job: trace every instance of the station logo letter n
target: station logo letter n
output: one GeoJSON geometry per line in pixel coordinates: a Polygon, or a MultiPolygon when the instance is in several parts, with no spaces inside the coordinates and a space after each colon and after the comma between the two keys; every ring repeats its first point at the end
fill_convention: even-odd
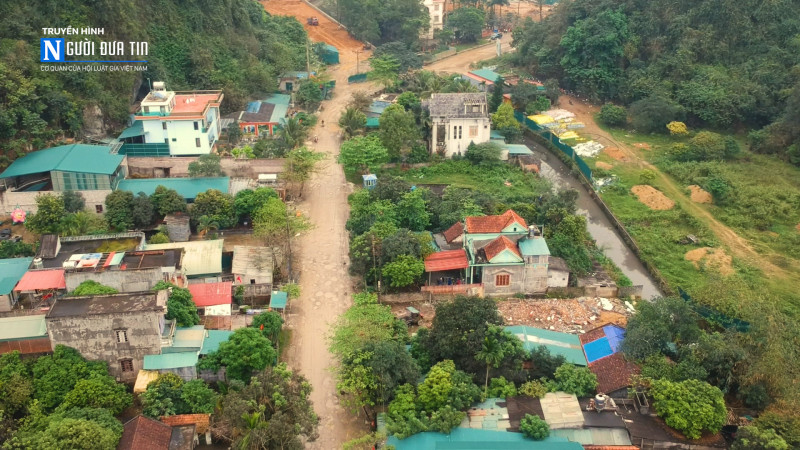
{"type": "Polygon", "coordinates": [[[64,56],[65,38],[40,38],[40,62],[64,62],[64,56]]]}

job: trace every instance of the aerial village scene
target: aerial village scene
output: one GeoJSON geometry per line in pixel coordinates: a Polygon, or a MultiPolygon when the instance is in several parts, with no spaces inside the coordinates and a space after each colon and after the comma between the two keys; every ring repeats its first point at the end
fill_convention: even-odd
{"type": "Polygon", "coordinates": [[[800,5],[797,1],[471,0],[97,0],[0,1],[0,445],[1,449],[170,450],[212,449],[577,450],[691,449],[800,450],[800,62],[800,5]]]}

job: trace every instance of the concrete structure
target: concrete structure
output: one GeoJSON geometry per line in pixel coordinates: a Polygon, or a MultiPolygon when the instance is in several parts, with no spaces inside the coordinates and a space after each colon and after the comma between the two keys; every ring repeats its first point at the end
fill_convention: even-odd
{"type": "Polygon", "coordinates": [[[112,148],[105,146],[76,144],[50,148],[33,152],[15,160],[0,176],[0,213],[8,214],[17,207],[34,214],[37,208],[35,200],[38,195],[44,192],[80,191],[86,201],[86,208],[97,213],[103,212],[105,198],[127,174],[127,164],[125,156],[112,153],[112,148]]]}
{"type": "MultiPolygon", "coordinates": [[[[309,79],[309,73],[304,71],[289,71],[282,74],[278,78],[279,87],[280,92],[293,93],[298,91],[301,81],[309,79]]],[[[310,75],[315,77],[316,73],[312,71],[310,75]]]]}
{"type": "Polygon", "coordinates": [[[218,276],[222,271],[222,260],[223,240],[209,240],[159,244],[146,244],[143,249],[148,251],[175,249],[183,249],[184,253],[182,261],[183,274],[188,278],[196,278],[218,276]]]}
{"type": "Polygon", "coordinates": [[[154,82],[151,92],[142,100],[140,109],[135,113],[135,120],[142,123],[142,139],[144,144],[168,144],[170,155],[176,156],[208,154],[212,152],[220,134],[220,119],[219,108],[224,96],[221,90],[178,92],[166,90],[164,82],[154,82]]]}
{"type": "Polygon", "coordinates": [[[423,105],[429,110],[432,123],[431,148],[431,153],[436,152],[445,157],[451,157],[455,155],[464,155],[470,143],[478,144],[490,141],[491,132],[486,93],[435,93],[423,105]]]}
{"type": "Polygon", "coordinates": [[[18,296],[14,291],[15,287],[29,269],[34,258],[12,258],[10,259],[0,259],[0,312],[11,310],[18,300],[18,296]]]}
{"type": "Polygon", "coordinates": [[[428,9],[430,21],[429,22],[429,28],[427,32],[423,32],[420,37],[426,39],[434,39],[435,33],[437,31],[443,29],[445,10],[445,0],[423,0],[423,5],[428,9]]]}
{"type": "Polygon", "coordinates": [[[273,135],[286,116],[291,100],[291,96],[287,94],[272,94],[265,99],[260,101],[255,101],[248,103],[246,110],[234,112],[223,117],[226,119],[230,119],[236,122],[244,135],[247,137],[258,137],[262,135],[273,135]]]}
{"type": "Polygon", "coordinates": [[[52,351],[52,346],[47,331],[44,314],[39,313],[37,314],[18,316],[17,315],[0,318],[0,354],[9,353],[13,351],[18,351],[22,354],[35,354],[46,353],[52,351]]]}
{"type": "Polygon", "coordinates": [[[63,298],[56,301],[46,316],[47,330],[53,346],[60,344],[75,348],[86,358],[92,360],[102,360],[108,362],[110,374],[121,381],[134,383],[138,372],[142,368],[145,355],[156,353],[160,353],[165,323],[166,304],[168,295],[166,290],[155,292],[148,292],[82,297],[63,298]]]}
{"type": "Polygon", "coordinates": [[[153,267],[143,269],[125,270],[103,271],[75,272],[67,271],[65,275],[67,289],[68,293],[74,291],[82,282],[91,280],[106,286],[112,287],[123,293],[130,292],[150,291],[159,281],[171,281],[163,279],[165,278],[160,267],[153,267]]]}
{"type": "Polygon", "coordinates": [[[280,260],[271,247],[234,246],[234,250],[232,266],[232,273],[234,277],[233,285],[271,285],[273,282],[273,271],[275,266],[280,265],[280,260]]]}
{"type": "Polygon", "coordinates": [[[564,259],[557,257],[550,256],[548,260],[548,273],[547,286],[548,288],[567,287],[569,284],[570,270],[564,259]]]}

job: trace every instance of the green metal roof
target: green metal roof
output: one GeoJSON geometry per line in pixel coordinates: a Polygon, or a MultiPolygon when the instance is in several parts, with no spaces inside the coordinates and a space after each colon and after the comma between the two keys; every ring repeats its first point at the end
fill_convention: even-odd
{"type": "Polygon", "coordinates": [[[509,155],[532,155],[533,153],[530,148],[523,144],[500,144],[502,149],[508,150],[509,155]]]}
{"type": "Polygon", "coordinates": [[[143,368],[146,370],[156,370],[175,369],[195,366],[198,361],[198,352],[192,351],[188,352],[169,353],[157,355],[145,355],[143,368]]]}
{"type": "Polygon", "coordinates": [[[200,351],[200,355],[205,355],[218,350],[220,344],[228,340],[234,333],[233,331],[221,330],[206,330],[207,335],[203,343],[202,349],[200,351]]]}
{"type": "Polygon", "coordinates": [[[527,439],[520,433],[463,428],[458,427],[452,430],[449,435],[436,432],[425,432],[416,434],[402,440],[393,436],[389,437],[387,444],[395,446],[396,450],[456,450],[460,449],[481,450],[583,450],[582,446],[575,442],[570,442],[563,438],[551,436],[544,440],[538,441],[527,439]]]}
{"type": "Polygon", "coordinates": [[[117,190],[123,190],[130,191],[134,193],[143,192],[148,195],[152,195],[160,184],[169,189],[174,189],[187,200],[193,200],[197,195],[210,189],[215,189],[227,194],[229,190],[229,177],[218,177],[216,178],[166,178],[144,179],[126,179],[119,182],[117,190]]]}
{"type": "Polygon", "coordinates": [[[11,293],[16,285],[28,270],[33,259],[34,258],[29,257],[23,258],[0,259],[0,295],[5,295],[11,293]]]}
{"type": "Polygon", "coordinates": [[[281,291],[273,291],[271,295],[269,307],[276,309],[285,309],[288,301],[288,296],[287,292],[281,291]]]}
{"type": "Polygon", "coordinates": [[[528,238],[522,239],[518,241],[518,245],[523,256],[531,256],[550,255],[550,252],[545,239],[546,238],[540,237],[532,239],[528,238]]]}
{"type": "Polygon", "coordinates": [[[125,129],[118,137],[119,141],[128,138],[140,136],[144,135],[143,125],[142,121],[136,120],[138,121],[134,121],[133,125],[125,129]]]}
{"type": "Polygon", "coordinates": [[[551,435],[568,439],[568,440],[585,445],[614,446],[622,446],[631,445],[631,441],[629,437],[628,432],[625,428],[608,428],[590,427],[584,428],[551,429],[551,435]]]}
{"type": "Polygon", "coordinates": [[[203,325],[194,325],[196,326],[181,328],[176,328],[172,340],[172,346],[162,348],[162,353],[179,353],[192,351],[196,352],[201,350],[205,336],[205,329],[203,325]]]}
{"type": "Polygon", "coordinates": [[[490,135],[490,139],[504,140],[505,139],[504,137],[499,131],[495,130],[491,130],[490,135]]]}
{"type": "Polygon", "coordinates": [[[477,69],[470,72],[472,74],[484,78],[493,82],[498,81],[496,80],[502,76],[492,70],[486,69],[477,69]]]}
{"type": "Polygon", "coordinates": [[[545,346],[553,355],[563,355],[569,363],[582,366],[587,366],[587,361],[578,336],[573,334],[559,332],[526,326],[505,326],[505,330],[520,338],[526,351],[531,351],[540,346],[545,346]]]}
{"type": "Polygon", "coordinates": [[[80,144],[71,144],[73,145],[59,146],[33,152],[15,160],[0,176],[0,178],[5,178],[54,171],[100,174],[110,175],[115,172],[124,158],[121,154],[111,154],[109,147],[105,146],[80,144]]]}
{"type": "Polygon", "coordinates": [[[377,117],[373,117],[371,118],[367,118],[366,125],[367,128],[378,128],[379,126],[379,118],[377,117]]]}
{"type": "Polygon", "coordinates": [[[275,105],[270,117],[270,122],[277,123],[282,123],[287,113],[291,100],[291,96],[287,94],[278,94],[276,93],[269,96],[263,101],[275,105]]]}
{"type": "Polygon", "coordinates": [[[41,315],[19,316],[0,318],[0,341],[16,340],[43,337],[47,336],[47,332],[45,320],[46,315],[42,314],[41,315]]]}

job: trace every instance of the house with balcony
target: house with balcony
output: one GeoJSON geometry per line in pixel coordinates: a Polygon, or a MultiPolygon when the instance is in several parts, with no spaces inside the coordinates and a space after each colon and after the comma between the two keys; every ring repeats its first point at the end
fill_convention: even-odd
{"type": "Polygon", "coordinates": [[[431,98],[423,103],[423,107],[428,109],[432,123],[430,141],[431,153],[435,152],[445,157],[449,158],[455,155],[464,155],[470,143],[478,144],[491,141],[491,130],[486,93],[433,93],[431,98]]]}
{"type": "Polygon", "coordinates": [[[194,156],[212,153],[221,131],[220,106],[224,96],[221,90],[209,90],[176,92],[166,90],[165,82],[154,82],[151,92],[141,101],[139,109],[134,115],[134,124],[120,135],[119,139],[123,144],[118,152],[135,156],[194,156]]]}
{"type": "Polygon", "coordinates": [[[79,191],[86,201],[86,209],[102,214],[105,198],[127,174],[127,160],[125,156],[115,153],[115,147],[97,145],[71,144],[35,151],[17,159],[0,174],[0,214],[9,215],[16,207],[33,214],[37,208],[35,200],[39,193],[71,191],[79,191]]]}

